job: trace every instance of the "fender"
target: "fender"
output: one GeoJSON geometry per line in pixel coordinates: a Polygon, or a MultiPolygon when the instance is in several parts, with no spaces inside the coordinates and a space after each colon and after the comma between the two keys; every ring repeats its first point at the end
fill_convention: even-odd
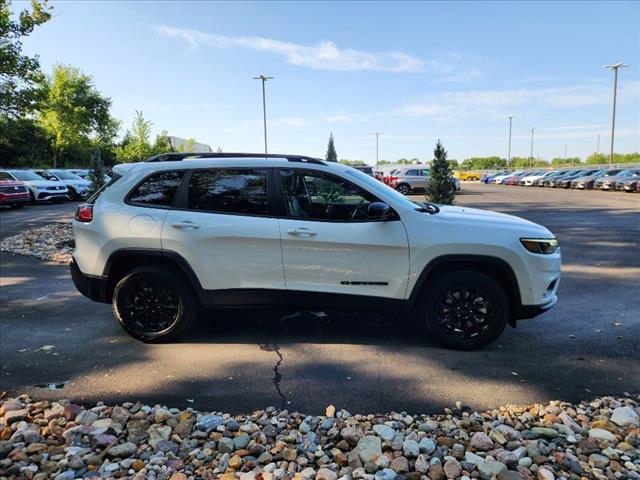
{"type": "Polygon", "coordinates": [[[461,254],[452,254],[437,257],[431,260],[424,268],[413,287],[408,299],[410,308],[414,308],[417,304],[422,290],[426,284],[431,274],[449,264],[458,268],[464,268],[466,264],[471,268],[476,268],[480,265],[490,270],[497,270],[505,276],[501,283],[506,292],[509,297],[515,312],[520,308],[521,302],[519,287],[517,279],[511,267],[506,261],[501,258],[483,255],[461,254]]]}

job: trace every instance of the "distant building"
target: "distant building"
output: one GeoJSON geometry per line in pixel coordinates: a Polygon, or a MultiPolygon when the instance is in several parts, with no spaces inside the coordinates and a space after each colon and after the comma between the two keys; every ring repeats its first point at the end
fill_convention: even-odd
{"type": "Polygon", "coordinates": [[[174,151],[180,152],[187,151],[195,153],[203,153],[214,152],[210,145],[196,142],[190,143],[190,140],[174,136],[168,136],[168,139],[174,151]]]}

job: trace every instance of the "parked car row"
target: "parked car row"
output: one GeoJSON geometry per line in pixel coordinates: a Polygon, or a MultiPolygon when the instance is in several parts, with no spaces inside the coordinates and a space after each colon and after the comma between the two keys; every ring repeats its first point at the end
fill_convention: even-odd
{"type": "Polygon", "coordinates": [[[503,171],[484,176],[481,180],[482,183],[493,184],[529,186],[588,190],[592,189],[625,191],[630,192],[640,192],[640,168],[636,167],[627,169],[621,168],[586,168],[554,170],[503,171]]]}
{"type": "MultiPolygon", "coordinates": [[[[404,195],[416,193],[424,193],[430,181],[430,169],[423,166],[412,165],[404,167],[394,167],[390,169],[382,170],[374,172],[374,178],[393,188],[404,195]]],[[[456,192],[460,190],[460,179],[452,177],[456,192]]]]}
{"type": "Polygon", "coordinates": [[[26,203],[49,202],[57,202],[67,200],[78,200],[86,198],[91,183],[86,179],[89,171],[78,169],[36,169],[32,170],[10,169],[2,169],[0,173],[0,205],[8,205],[14,207],[20,207],[26,203]]]}

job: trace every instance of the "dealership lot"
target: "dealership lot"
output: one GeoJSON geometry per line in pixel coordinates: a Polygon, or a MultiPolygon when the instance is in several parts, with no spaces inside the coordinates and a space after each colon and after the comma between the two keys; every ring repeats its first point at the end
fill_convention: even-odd
{"type": "MultiPolygon", "coordinates": [[[[181,342],[163,345],[145,345],[132,340],[117,327],[109,306],[93,303],[76,293],[66,267],[2,253],[1,360],[0,390],[88,400],[127,401],[131,399],[236,412],[272,405],[319,414],[329,403],[354,411],[431,411],[459,400],[478,409],[506,403],[578,398],[637,390],[640,383],[640,358],[637,347],[640,330],[640,259],[637,254],[640,235],[640,195],[611,192],[546,189],[464,183],[456,204],[495,210],[518,215],[547,226],[560,240],[564,261],[558,306],[539,318],[521,322],[516,329],[508,329],[496,343],[478,352],[458,352],[441,349],[428,339],[417,337],[410,318],[389,318],[368,314],[247,311],[212,314],[181,342]],[[60,384],[62,389],[49,391],[35,385],[60,384]]],[[[0,212],[3,238],[33,224],[70,218],[75,205],[67,203],[0,212]]]]}

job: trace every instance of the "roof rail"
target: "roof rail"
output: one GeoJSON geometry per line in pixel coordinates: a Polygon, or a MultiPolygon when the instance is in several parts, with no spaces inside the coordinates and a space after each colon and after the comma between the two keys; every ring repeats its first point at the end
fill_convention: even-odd
{"type": "Polygon", "coordinates": [[[155,155],[146,160],[146,162],[181,161],[185,159],[199,159],[222,158],[266,158],[275,158],[280,159],[284,158],[291,162],[299,162],[326,165],[325,161],[312,157],[298,155],[280,154],[239,153],[219,152],[205,153],[173,152],[155,155]]]}

